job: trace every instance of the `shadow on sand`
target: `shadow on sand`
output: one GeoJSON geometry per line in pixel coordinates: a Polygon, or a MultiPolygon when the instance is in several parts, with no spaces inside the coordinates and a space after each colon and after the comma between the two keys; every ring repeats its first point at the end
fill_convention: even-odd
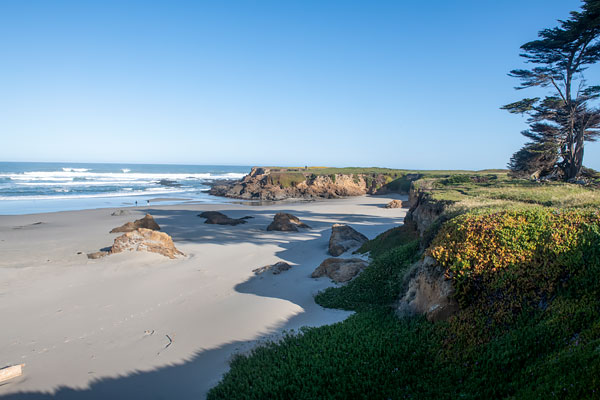
{"type": "MultiPolygon", "coordinates": [[[[311,280],[321,289],[325,287],[325,282],[313,280],[310,275],[318,263],[328,256],[327,247],[331,223],[347,223],[371,238],[383,231],[402,222],[402,218],[355,214],[328,214],[294,210],[276,210],[292,213],[312,227],[308,230],[302,230],[298,233],[276,232],[265,232],[266,227],[271,221],[275,211],[249,208],[242,210],[219,210],[230,217],[239,218],[249,215],[255,217],[246,224],[234,226],[204,225],[204,219],[197,216],[200,211],[178,210],[168,210],[148,208],[140,211],[152,214],[160,225],[162,230],[170,235],[176,243],[211,243],[225,245],[242,241],[258,244],[270,244],[275,243],[283,249],[275,255],[295,267],[279,275],[267,273],[255,276],[235,286],[236,292],[287,300],[301,306],[304,311],[281,323],[267,328],[256,340],[231,342],[214,349],[200,349],[178,364],[170,364],[148,371],[133,371],[121,376],[100,378],[91,381],[88,388],[79,389],[62,386],[54,389],[53,393],[41,392],[21,392],[0,396],[2,400],[91,399],[200,399],[205,397],[207,390],[216,385],[228,368],[228,362],[234,353],[248,351],[257,341],[275,339],[280,331],[296,329],[302,326],[337,322],[348,316],[349,312],[338,310],[325,310],[312,301],[313,293],[307,293],[306,284],[290,284],[290,280],[302,283],[311,280]],[[315,252],[315,246],[321,250],[315,252]]],[[[19,384],[18,380],[8,384],[19,384]]],[[[26,374],[21,379],[26,380],[26,374]]]]}

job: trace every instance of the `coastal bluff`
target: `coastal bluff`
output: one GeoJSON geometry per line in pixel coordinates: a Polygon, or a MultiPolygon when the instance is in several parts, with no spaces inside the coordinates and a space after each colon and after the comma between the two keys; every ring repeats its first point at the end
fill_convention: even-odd
{"type": "Polygon", "coordinates": [[[372,194],[408,193],[411,182],[419,178],[419,174],[406,171],[382,168],[334,168],[316,167],[294,168],[253,167],[250,173],[240,180],[215,182],[208,192],[212,195],[251,200],[261,200],[272,201],[288,199],[312,199],[323,198],[327,199],[372,194]]]}

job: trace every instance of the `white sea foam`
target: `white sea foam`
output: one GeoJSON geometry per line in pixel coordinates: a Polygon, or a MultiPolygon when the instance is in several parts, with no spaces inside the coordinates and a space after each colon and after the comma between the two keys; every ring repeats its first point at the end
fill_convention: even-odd
{"type": "Polygon", "coordinates": [[[33,182],[37,181],[66,182],[72,181],[77,178],[80,179],[87,179],[86,183],[93,181],[103,181],[150,182],[166,179],[175,181],[188,180],[203,180],[226,179],[240,179],[246,175],[242,173],[226,173],[222,174],[200,173],[107,173],[101,173],[86,171],[33,171],[21,173],[8,173],[0,174],[0,177],[8,178],[12,181],[28,181],[33,182]]]}
{"type": "Polygon", "coordinates": [[[45,200],[68,199],[104,198],[113,197],[123,197],[148,195],[169,194],[189,192],[195,191],[198,189],[160,188],[150,188],[145,190],[129,191],[123,191],[110,193],[86,194],[60,195],[40,195],[18,196],[0,196],[0,201],[5,200],[11,200],[15,201],[26,200],[45,200]]]}
{"type": "Polygon", "coordinates": [[[120,170],[124,173],[128,173],[132,170],[125,168],[124,168],[120,170]]]}
{"type": "Polygon", "coordinates": [[[89,169],[83,168],[67,168],[65,167],[61,169],[65,172],[84,172],[89,171],[89,169]]]}

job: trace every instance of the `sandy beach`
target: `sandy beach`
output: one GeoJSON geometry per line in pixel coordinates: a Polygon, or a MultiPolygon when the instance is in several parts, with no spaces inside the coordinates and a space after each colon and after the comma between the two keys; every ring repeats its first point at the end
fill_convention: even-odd
{"type": "Polygon", "coordinates": [[[127,215],[112,216],[113,208],[0,217],[0,367],[24,363],[24,375],[0,385],[0,399],[84,398],[183,399],[202,398],[226,371],[232,354],[247,351],[262,341],[277,338],[282,331],[337,322],[347,317],[349,312],[321,308],[313,302],[314,294],[333,284],[328,278],[312,279],[309,275],[326,257],[332,223],[347,223],[370,238],[402,222],[406,209],[384,209],[385,203],[403,196],[366,196],[314,202],[288,202],[264,206],[191,204],[127,208],[127,215]],[[174,260],[148,252],[127,252],[89,261],[86,255],[112,245],[117,234],[109,234],[110,229],[142,217],[149,212],[186,256],[174,260]],[[265,228],[279,211],[293,213],[313,228],[297,232],[267,232],[265,228]],[[253,216],[246,224],[235,226],[208,225],[196,214],[215,210],[234,218],[253,216]],[[256,276],[252,270],[279,261],[287,261],[293,268],[278,275],[267,273],[256,276]]]}

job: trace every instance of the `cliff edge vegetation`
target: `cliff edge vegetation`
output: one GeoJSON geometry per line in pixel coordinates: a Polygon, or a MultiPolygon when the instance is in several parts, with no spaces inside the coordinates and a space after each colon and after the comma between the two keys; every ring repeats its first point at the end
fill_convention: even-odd
{"type": "Polygon", "coordinates": [[[560,183],[538,183],[510,178],[505,175],[462,173],[422,177],[411,183],[410,208],[405,225],[393,229],[366,243],[359,251],[370,252],[371,262],[362,274],[347,284],[321,292],[315,299],[322,306],[356,311],[348,320],[333,325],[290,332],[282,340],[257,348],[249,355],[236,356],[220,384],[210,391],[208,398],[417,398],[421,399],[540,398],[580,399],[600,397],[600,192],[599,188],[560,183]],[[431,295],[440,284],[447,289],[436,294],[448,296],[445,312],[410,307],[423,293],[431,295]]]}

